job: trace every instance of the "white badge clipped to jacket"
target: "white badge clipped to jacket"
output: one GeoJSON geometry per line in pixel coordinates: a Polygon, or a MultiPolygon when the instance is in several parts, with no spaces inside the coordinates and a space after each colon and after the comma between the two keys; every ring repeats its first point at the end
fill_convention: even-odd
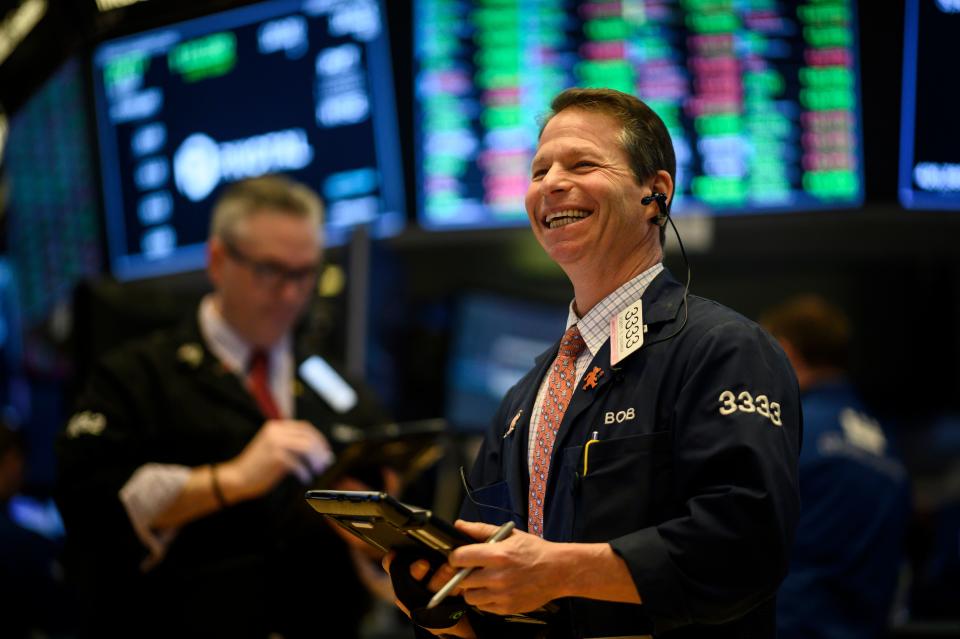
{"type": "Polygon", "coordinates": [[[643,344],[646,327],[643,323],[642,305],[639,299],[611,319],[610,331],[611,349],[610,347],[611,367],[616,365],[634,352],[640,349],[643,344]]]}

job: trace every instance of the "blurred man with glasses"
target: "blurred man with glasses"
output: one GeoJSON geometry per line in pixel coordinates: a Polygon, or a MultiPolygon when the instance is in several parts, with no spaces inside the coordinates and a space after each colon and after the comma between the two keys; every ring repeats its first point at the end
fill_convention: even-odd
{"type": "Polygon", "coordinates": [[[368,393],[337,378],[327,386],[298,379],[299,362],[316,353],[298,352],[292,332],[313,294],[322,257],[322,203],[310,189],[277,175],[239,182],[226,189],[214,208],[208,247],[208,273],[213,288],[183,325],[120,348],[98,365],[59,441],[59,500],[67,528],[73,571],[86,612],[88,635],[167,636],[355,636],[368,599],[344,545],[303,501],[304,490],[333,460],[328,430],[335,422],[365,426],[382,419],[368,393]]]}

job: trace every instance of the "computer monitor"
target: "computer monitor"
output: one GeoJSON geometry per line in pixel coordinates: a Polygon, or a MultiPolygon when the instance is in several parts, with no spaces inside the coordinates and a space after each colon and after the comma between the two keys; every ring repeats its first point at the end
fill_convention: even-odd
{"type": "Polygon", "coordinates": [[[674,214],[745,214],[859,207],[864,195],[857,18],[855,0],[755,2],[615,2],[518,0],[509,6],[437,0],[416,0],[414,17],[415,103],[419,223],[430,230],[527,225],[523,204],[541,117],[555,94],[570,86],[615,88],[641,97],[658,113],[671,131],[678,163],[674,214]]]}
{"type": "MultiPolygon", "coordinates": [[[[18,289],[19,313],[25,327],[43,326],[79,280],[99,276],[103,272],[102,247],[100,232],[100,200],[95,167],[96,156],[90,144],[91,133],[87,100],[85,62],[78,58],[71,58],[36,91],[11,119],[3,170],[9,183],[8,209],[3,220],[4,253],[9,256],[18,289]]],[[[28,340],[26,358],[46,373],[53,374],[60,366],[41,340],[28,340]]]]}
{"type": "Polygon", "coordinates": [[[900,203],[907,209],[941,209],[960,210],[960,126],[955,109],[960,102],[960,92],[954,79],[957,50],[956,38],[960,30],[960,3],[943,0],[927,2],[907,0],[905,18],[900,160],[898,185],[900,203]]]}
{"type": "Polygon", "coordinates": [[[489,294],[470,294],[462,297],[457,309],[447,376],[446,419],[457,432],[482,433],[488,428],[502,399],[510,388],[533,367],[535,358],[547,349],[563,334],[568,310],[565,305],[554,306],[531,303],[489,294]]]}
{"type": "Polygon", "coordinates": [[[397,233],[405,223],[403,184],[386,17],[381,1],[277,0],[259,3],[104,42],[93,51],[93,72],[110,266],[117,279],[141,278],[200,268],[205,262],[204,247],[212,204],[225,184],[268,173],[284,173],[313,187],[326,199],[326,244],[342,244],[356,224],[368,225],[374,238],[397,233]]]}

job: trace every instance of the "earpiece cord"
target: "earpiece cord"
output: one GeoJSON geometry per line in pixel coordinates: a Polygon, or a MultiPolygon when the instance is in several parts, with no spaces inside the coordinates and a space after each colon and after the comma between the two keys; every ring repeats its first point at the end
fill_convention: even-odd
{"type": "Polygon", "coordinates": [[[479,502],[472,495],[473,491],[466,478],[463,466],[460,466],[460,476],[466,497],[476,506],[479,508],[487,508],[507,513],[521,521],[525,521],[525,518],[515,511],[508,509],[479,502]]]}
{"type": "Polygon", "coordinates": [[[658,200],[658,204],[661,212],[672,227],[678,242],[682,257],[686,265],[687,275],[683,299],[683,307],[684,317],[678,329],[668,336],[649,342],[644,346],[647,346],[665,341],[671,339],[681,332],[687,323],[688,317],[688,298],[692,275],[690,264],[683,243],[676,226],[672,218],[667,211],[666,205],[662,200],[658,200]]]}

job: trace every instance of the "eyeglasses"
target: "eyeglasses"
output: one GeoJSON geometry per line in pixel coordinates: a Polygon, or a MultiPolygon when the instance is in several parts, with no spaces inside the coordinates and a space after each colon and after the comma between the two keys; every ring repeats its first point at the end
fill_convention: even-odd
{"type": "Polygon", "coordinates": [[[252,258],[244,253],[232,241],[223,241],[224,246],[231,258],[249,268],[258,284],[268,288],[277,289],[282,287],[285,283],[291,282],[300,287],[310,286],[316,279],[321,267],[320,263],[308,267],[297,269],[291,269],[281,264],[268,260],[259,260],[252,258]]]}

